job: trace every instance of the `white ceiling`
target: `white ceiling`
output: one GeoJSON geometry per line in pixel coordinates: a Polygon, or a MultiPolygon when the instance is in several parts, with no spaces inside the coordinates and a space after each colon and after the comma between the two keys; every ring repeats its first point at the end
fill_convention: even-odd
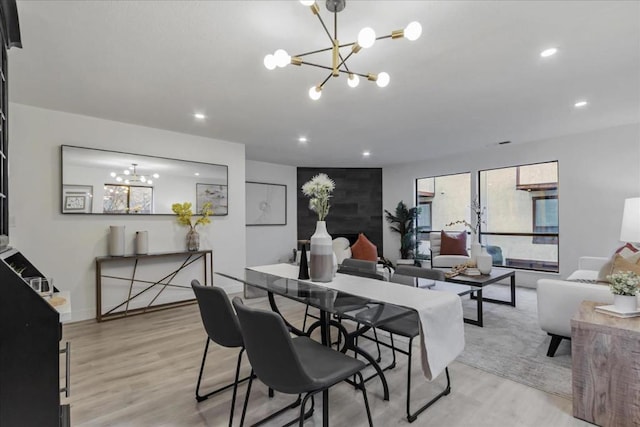
{"type": "MultiPolygon", "coordinates": [[[[370,24],[381,36],[418,19],[424,32],[420,40],[383,40],[349,60],[349,68],[362,73],[388,71],[392,81],[385,90],[363,80],[357,89],[349,89],[343,76],[328,82],[319,101],[309,100],[307,90],[325,78],[325,70],[292,66],[268,72],[262,64],[263,57],[281,47],[294,54],[329,46],[328,38],[309,9],[294,1],[17,1],[24,48],[10,50],[10,100],[19,103],[242,143],[249,159],[302,166],[376,166],[431,158],[476,149],[507,140],[519,143],[640,121],[640,1],[350,1],[337,18],[340,43],[353,42],[360,28],[370,24]],[[560,52],[552,58],[539,58],[540,50],[556,45],[560,52]],[[191,114],[202,110],[208,117],[205,122],[196,122],[191,114]],[[572,106],[579,99],[588,99],[589,107],[578,110],[572,106]],[[310,138],[306,147],[297,143],[300,134],[310,138]],[[370,159],[362,159],[362,150],[371,150],[370,159]]],[[[320,0],[321,15],[331,25],[331,17],[320,0]]]]}

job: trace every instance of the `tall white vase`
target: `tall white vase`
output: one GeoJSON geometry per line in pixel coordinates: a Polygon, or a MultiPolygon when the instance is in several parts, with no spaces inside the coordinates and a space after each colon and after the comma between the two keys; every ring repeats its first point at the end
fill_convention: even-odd
{"type": "Polygon", "coordinates": [[[310,266],[309,273],[311,281],[322,282],[329,282],[333,279],[334,256],[331,236],[328,234],[325,221],[318,221],[316,225],[316,229],[310,240],[310,266]]]}
{"type": "Polygon", "coordinates": [[[110,232],[108,240],[109,252],[110,256],[125,256],[125,226],[110,226],[110,232]]]}
{"type": "Polygon", "coordinates": [[[146,231],[136,231],[135,246],[136,250],[136,254],[140,255],[144,254],[148,254],[148,232],[146,231]]]}
{"type": "Polygon", "coordinates": [[[487,253],[486,248],[482,248],[482,253],[476,256],[476,261],[477,267],[481,274],[485,274],[485,275],[490,273],[492,268],[492,262],[493,260],[491,255],[487,253]]]}
{"type": "Polygon", "coordinates": [[[477,262],[477,256],[481,254],[482,252],[482,247],[478,241],[476,235],[472,233],[472,237],[474,240],[471,244],[471,251],[470,255],[471,261],[476,262],[477,262]]]}

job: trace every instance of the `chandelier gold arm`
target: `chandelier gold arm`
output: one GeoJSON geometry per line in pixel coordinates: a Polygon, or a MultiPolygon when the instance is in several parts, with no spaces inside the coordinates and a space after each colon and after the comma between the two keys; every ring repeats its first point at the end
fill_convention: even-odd
{"type": "Polygon", "coordinates": [[[318,19],[331,43],[330,47],[306,52],[290,56],[282,49],[277,50],[275,54],[265,56],[264,61],[265,67],[270,70],[286,66],[286,57],[290,64],[298,66],[307,65],[327,70],[331,73],[318,85],[312,87],[309,91],[309,96],[314,100],[318,100],[323,87],[331,77],[337,77],[342,73],[349,74],[349,86],[353,88],[358,85],[358,77],[362,77],[370,81],[376,82],[379,87],[386,87],[389,83],[390,78],[387,72],[362,74],[351,71],[347,64],[347,60],[354,54],[358,54],[362,49],[371,47],[376,40],[407,38],[410,42],[418,39],[423,31],[419,22],[415,21],[411,22],[403,29],[393,31],[389,34],[376,37],[375,32],[367,26],[361,30],[356,41],[340,45],[338,38],[338,19],[337,14],[344,9],[346,0],[327,0],[326,8],[333,13],[333,33],[332,35],[321,15],[317,1],[300,0],[305,5],[309,5],[311,11],[318,19]],[[331,51],[331,65],[327,66],[305,61],[303,57],[314,54],[331,51]],[[343,56],[341,50],[350,46],[350,52],[343,56]]]}

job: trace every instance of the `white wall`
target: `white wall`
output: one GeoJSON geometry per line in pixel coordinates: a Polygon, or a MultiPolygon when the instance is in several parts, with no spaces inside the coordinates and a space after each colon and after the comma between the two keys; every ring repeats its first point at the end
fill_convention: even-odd
{"type": "MultiPolygon", "coordinates": [[[[54,277],[56,287],[71,291],[73,321],[95,317],[95,257],[107,255],[107,234],[110,225],[125,225],[127,235],[126,253],[133,254],[133,238],[136,230],[147,230],[149,234],[149,251],[154,252],[184,250],[187,229],[177,224],[174,216],[64,215],[60,213],[60,145],[64,144],[229,165],[229,216],[212,217],[212,223],[200,229],[201,248],[214,250],[214,270],[242,276],[245,265],[245,145],[77,115],[11,103],[10,118],[10,244],[18,249],[34,263],[44,274],[54,277]]],[[[231,292],[241,291],[241,284],[216,277],[216,283],[231,292]]]]}
{"type": "Polygon", "coordinates": [[[293,249],[297,247],[297,200],[296,196],[297,176],[297,167],[253,161],[246,161],[246,181],[276,184],[283,184],[287,186],[287,224],[283,226],[246,226],[247,266],[252,266],[276,263],[291,256],[293,249]]]}
{"type": "MultiPolygon", "coordinates": [[[[414,201],[415,178],[472,171],[472,188],[476,188],[477,170],[554,160],[559,160],[560,277],[565,277],[577,268],[578,258],[583,255],[600,256],[610,256],[615,248],[620,246],[619,237],[624,198],[640,196],[640,125],[633,124],[524,144],[517,144],[495,147],[459,155],[422,162],[391,166],[383,168],[383,208],[393,209],[399,200],[414,201]]],[[[384,227],[384,256],[393,259],[397,258],[399,244],[397,235],[391,233],[388,227],[384,227]]],[[[557,274],[517,272],[518,284],[535,285],[537,278],[557,274]]]]}

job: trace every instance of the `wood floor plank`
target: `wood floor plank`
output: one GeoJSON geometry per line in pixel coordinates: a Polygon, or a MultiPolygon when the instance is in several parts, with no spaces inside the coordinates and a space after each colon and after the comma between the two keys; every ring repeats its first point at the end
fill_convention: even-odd
{"type": "MultiPolygon", "coordinates": [[[[206,427],[227,426],[231,392],[226,392],[199,403],[195,399],[195,386],[206,337],[196,304],[142,315],[100,323],[87,321],[64,326],[64,340],[71,341],[71,397],[62,401],[71,404],[71,418],[73,426],[155,426],[206,427]]],[[[516,426],[540,426],[569,427],[590,425],[572,417],[571,401],[520,384],[454,361],[451,366],[452,392],[420,416],[413,426],[516,426]]],[[[366,383],[375,426],[409,425],[405,418],[406,357],[400,356],[397,367],[387,373],[391,396],[390,402],[383,401],[380,381],[376,379],[366,383]]],[[[330,391],[330,425],[357,427],[367,425],[361,394],[346,384],[339,384],[330,391]]],[[[202,386],[205,391],[232,380],[238,350],[222,348],[212,343],[209,349],[208,362],[202,386]]],[[[273,399],[269,399],[264,385],[256,381],[252,391],[247,418],[247,425],[284,406],[294,400],[295,396],[277,394],[273,399]]],[[[412,382],[415,407],[444,388],[444,378],[428,383],[422,375],[419,357],[414,357],[412,382]]],[[[301,326],[305,306],[285,299],[279,299],[279,305],[286,318],[301,326]]],[[[245,383],[239,387],[234,426],[238,425],[246,388],[245,383]]],[[[318,398],[314,416],[305,426],[321,426],[321,402],[318,398]]],[[[293,410],[268,425],[280,425],[297,415],[297,411],[293,410]]],[[[268,308],[266,298],[246,300],[248,305],[268,308]]],[[[242,374],[248,375],[250,368],[245,357],[242,374]]],[[[390,354],[385,350],[383,354],[388,362],[390,354]]],[[[420,354],[416,343],[415,354],[420,354]]]]}

